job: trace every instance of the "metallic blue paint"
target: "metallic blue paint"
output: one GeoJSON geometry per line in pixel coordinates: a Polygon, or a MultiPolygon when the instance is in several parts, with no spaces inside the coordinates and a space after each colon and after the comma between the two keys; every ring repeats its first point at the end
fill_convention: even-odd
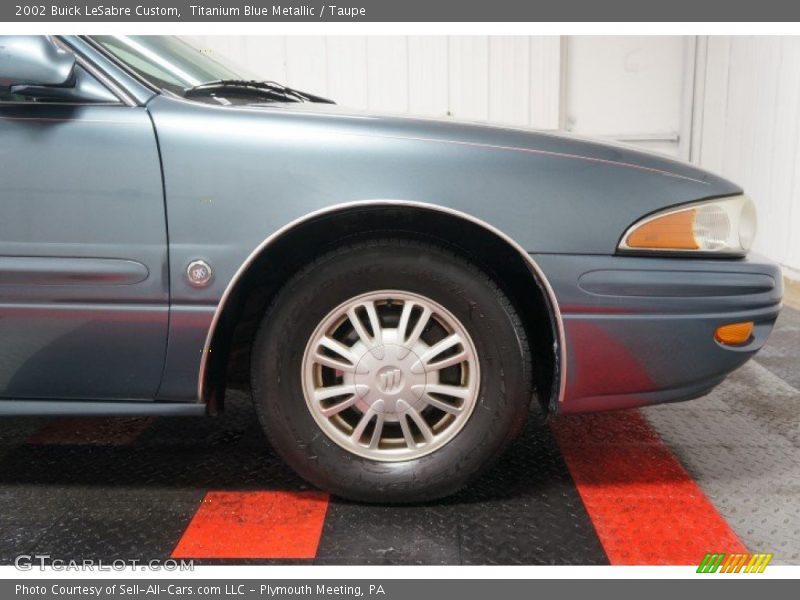
{"type": "Polygon", "coordinates": [[[167,337],[169,298],[166,228],[160,162],[152,123],[145,107],[47,104],[37,105],[0,104],[0,195],[3,207],[0,222],[0,269],[5,275],[0,282],[0,398],[69,398],[73,399],[154,398],[162,375],[167,337]],[[128,279],[109,286],[108,277],[128,279]]]}
{"type": "Polygon", "coordinates": [[[779,266],[755,254],[745,259],[727,260],[610,256],[535,255],[536,259],[549,278],[560,304],[566,337],[567,359],[565,400],[558,408],[559,412],[569,413],[629,407],[686,399],[704,394],[751,357],[763,346],[780,310],[783,285],[779,266]],[[721,325],[742,321],[755,321],[753,339],[742,346],[723,346],[714,340],[714,331],[721,325]]]}
{"type": "Polygon", "coordinates": [[[64,38],[121,98],[117,106],[0,105],[0,188],[4,217],[0,223],[0,274],[6,257],[31,257],[29,279],[0,285],[0,397],[133,398],[196,402],[205,344],[227,292],[265,241],[314,212],[386,200],[445,211],[456,221],[460,213],[513,241],[514,249],[524,249],[544,289],[552,288],[564,328],[559,350],[566,366],[558,411],[577,412],[681,399],[706,392],[761,347],[780,307],[781,283],[779,268],[764,259],[645,258],[615,255],[617,243],[624,230],[648,213],[691,201],[741,193],[737,185],[688,164],[626,148],[561,135],[454,122],[370,115],[323,104],[212,105],[157,93],[80,37],[64,38]],[[58,279],[60,260],[70,259],[134,261],[147,269],[148,278],[116,287],[103,284],[101,262],[83,262],[85,285],[47,285],[35,272],[58,279]],[[723,348],[712,339],[715,326],[744,318],[757,321],[755,340],[743,348],[723,348]],[[192,288],[185,276],[186,264],[198,258],[209,262],[215,273],[210,286],[192,288]]]}
{"type": "Polygon", "coordinates": [[[115,416],[124,417],[147,416],[201,416],[205,414],[205,409],[203,405],[196,403],[181,403],[126,401],[84,401],[80,402],[59,400],[17,400],[10,399],[0,401],[0,416],[13,416],[23,414],[33,414],[41,416],[115,416]]]}
{"type": "Polygon", "coordinates": [[[66,285],[81,286],[89,284],[94,285],[131,285],[143,282],[150,276],[147,266],[134,260],[99,258],[6,256],[0,258],[0,281],[4,285],[30,286],[49,285],[66,285]]]}

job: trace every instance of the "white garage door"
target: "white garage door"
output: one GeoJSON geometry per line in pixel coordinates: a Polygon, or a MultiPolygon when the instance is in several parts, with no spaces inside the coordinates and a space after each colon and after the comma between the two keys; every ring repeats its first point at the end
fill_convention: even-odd
{"type": "Polygon", "coordinates": [[[691,110],[691,89],[684,90],[685,82],[692,83],[694,38],[678,36],[572,36],[567,40],[566,97],[566,110],[564,125],[568,130],[587,135],[608,137],[678,156],[688,157],[691,110]]]}

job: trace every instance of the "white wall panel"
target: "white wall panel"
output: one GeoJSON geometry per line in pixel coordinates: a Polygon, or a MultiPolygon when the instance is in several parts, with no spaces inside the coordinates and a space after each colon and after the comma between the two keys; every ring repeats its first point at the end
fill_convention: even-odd
{"type": "Polygon", "coordinates": [[[653,149],[677,155],[682,122],[683,86],[687,70],[686,44],[691,40],[681,36],[570,36],[568,40],[566,96],[566,128],[580,133],[637,142],[653,149]]]}
{"type": "Polygon", "coordinates": [[[546,129],[555,129],[560,128],[561,94],[554,91],[562,89],[562,41],[560,36],[538,36],[530,38],[530,117],[530,125],[537,128],[546,129]]]}
{"type": "Polygon", "coordinates": [[[528,125],[530,117],[530,46],[528,37],[512,37],[490,37],[489,42],[489,85],[488,89],[489,121],[519,125],[528,125]]]}
{"type": "Polygon", "coordinates": [[[368,86],[367,103],[367,108],[378,111],[383,111],[395,113],[407,113],[409,105],[408,99],[409,93],[408,60],[408,41],[406,37],[394,36],[382,36],[378,37],[369,37],[367,43],[367,82],[368,86]]]}
{"type": "Polygon", "coordinates": [[[448,52],[448,39],[443,36],[413,36],[408,39],[409,95],[409,114],[440,117],[448,114],[449,107],[448,52]]]}
{"type": "Polygon", "coordinates": [[[287,47],[285,39],[274,37],[260,36],[251,39],[247,38],[244,45],[245,53],[244,52],[245,65],[256,74],[260,72],[271,74],[271,79],[278,81],[286,80],[286,57],[287,47]]]}
{"type": "Polygon", "coordinates": [[[327,53],[328,85],[327,94],[341,104],[360,107],[367,106],[368,98],[367,38],[363,36],[346,37],[327,37],[326,44],[327,53]]]}
{"type": "Polygon", "coordinates": [[[465,37],[450,37],[449,44],[449,84],[450,90],[449,111],[452,116],[463,119],[482,120],[487,120],[489,115],[488,98],[489,74],[489,49],[488,38],[483,36],[465,37]]]}
{"type": "Polygon", "coordinates": [[[286,79],[285,83],[289,86],[326,96],[328,95],[327,42],[327,38],[316,36],[290,36],[285,39],[286,49],[286,79]]]}
{"type": "Polygon", "coordinates": [[[383,112],[438,117],[452,116],[460,119],[486,121],[550,129],[558,128],[561,84],[561,38],[557,36],[519,37],[454,36],[192,36],[188,39],[213,54],[222,55],[244,66],[257,77],[284,82],[289,85],[335,99],[340,104],[383,112]]]}
{"type": "Polygon", "coordinates": [[[697,126],[701,128],[698,161],[700,165],[731,179],[742,186],[758,206],[759,228],[754,249],[771,257],[800,274],[800,181],[800,156],[797,149],[800,136],[800,38],[792,37],[712,37],[708,38],[703,97],[697,100],[699,115],[697,126]]]}
{"type": "Polygon", "coordinates": [[[706,39],[706,65],[713,65],[713,68],[705,68],[702,84],[703,94],[696,99],[695,108],[699,121],[696,125],[695,139],[698,146],[694,151],[696,161],[714,171],[721,172],[724,158],[723,151],[725,146],[726,124],[726,110],[728,99],[728,63],[730,56],[730,38],[722,36],[713,36],[706,39]]]}

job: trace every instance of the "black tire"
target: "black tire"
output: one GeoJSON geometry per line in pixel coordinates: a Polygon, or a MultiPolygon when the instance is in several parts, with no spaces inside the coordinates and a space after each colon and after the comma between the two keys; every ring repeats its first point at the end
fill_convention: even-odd
{"type": "Polygon", "coordinates": [[[464,259],[438,246],[405,239],[383,239],[344,246],[328,253],[303,268],[281,289],[263,318],[255,340],[252,355],[252,392],[258,416],[274,448],[296,472],[309,482],[336,495],[364,502],[403,503],[433,500],[457,492],[486,469],[521,431],[525,423],[532,394],[531,354],[522,324],[510,301],[486,273],[464,259]],[[386,462],[367,459],[345,450],[326,435],[313,418],[304,398],[301,368],[305,348],[316,327],[331,310],[356,295],[381,289],[401,290],[426,296],[449,310],[461,322],[471,336],[480,364],[480,386],[475,407],[468,421],[452,440],[429,455],[402,462],[386,462]]]}

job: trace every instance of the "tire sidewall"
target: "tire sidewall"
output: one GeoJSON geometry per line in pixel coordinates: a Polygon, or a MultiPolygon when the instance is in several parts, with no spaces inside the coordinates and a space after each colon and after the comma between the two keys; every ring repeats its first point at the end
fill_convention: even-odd
{"type": "Polygon", "coordinates": [[[337,250],[306,267],[283,288],[266,314],[256,338],[253,351],[253,393],[257,411],[274,447],[301,476],[318,486],[353,499],[402,502],[439,497],[459,489],[488,465],[522,429],[530,398],[530,377],[526,367],[526,350],[510,304],[484,273],[457,256],[437,248],[409,242],[379,242],[337,250]],[[305,401],[302,377],[302,359],[308,342],[319,323],[336,307],[354,297],[379,290],[396,290],[421,295],[443,306],[459,320],[471,336],[479,360],[480,380],[478,399],[470,417],[453,439],[432,453],[406,461],[377,461],[354,455],[330,439],[319,427],[305,401]]]}

